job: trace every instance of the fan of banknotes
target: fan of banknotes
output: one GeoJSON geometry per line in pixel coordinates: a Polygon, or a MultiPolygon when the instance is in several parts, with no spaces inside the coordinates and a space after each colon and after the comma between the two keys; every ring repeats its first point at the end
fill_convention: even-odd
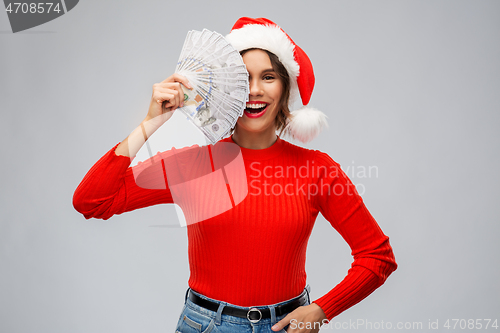
{"type": "Polygon", "coordinates": [[[204,29],[203,31],[188,31],[175,72],[185,76],[194,89],[190,90],[182,86],[184,93],[184,106],[179,108],[203,133],[210,142],[214,144],[226,135],[235,124],[238,118],[243,115],[249,93],[248,73],[239,52],[218,33],[204,29]]]}

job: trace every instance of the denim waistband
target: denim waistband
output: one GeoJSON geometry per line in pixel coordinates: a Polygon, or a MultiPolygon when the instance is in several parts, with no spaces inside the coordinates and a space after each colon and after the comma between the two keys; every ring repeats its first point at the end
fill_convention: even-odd
{"type": "Polygon", "coordinates": [[[187,289],[185,297],[185,305],[198,312],[212,318],[215,318],[215,324],[220,326],[221,320],[227,321],[238,324],[250,323],[247,318],[242,318],[224,314],[222,312],[225,306],[229,306],[246,310],[253,308],[261,309],[270,308],[271,318],[266,318],[259,321],[256,325],[269,325],[270,323],[274,325],[276,322],[275,307],[289,303],[301,297],[307,293],[307,299],[310,305],[310,286],[307,284],[302,293],[295,297],[285,301],[269,305],[245,307],[239,306],[229,303],[213,299],[197,292],[190,288],[187,289]],[[188,297],[189,292],[193,293],[202,298],[220,304],[217,312],[212,311],[202,307],[192,302],[188,297]]]}

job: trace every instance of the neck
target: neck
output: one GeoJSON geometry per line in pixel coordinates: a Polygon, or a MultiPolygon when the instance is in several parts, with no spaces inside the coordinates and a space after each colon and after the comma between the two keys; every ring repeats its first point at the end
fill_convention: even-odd
{"type": "Polygon", "coordinates": [[[276,142],[277,138],[276,131],[274,126],[272,126],[267,130],[263,132],[250,132],[243,129],[237,124],[235,128],[234,132],[232,136],[233,141],[241,147],[249,149],[265,149],[270,147],[276,142]]]}

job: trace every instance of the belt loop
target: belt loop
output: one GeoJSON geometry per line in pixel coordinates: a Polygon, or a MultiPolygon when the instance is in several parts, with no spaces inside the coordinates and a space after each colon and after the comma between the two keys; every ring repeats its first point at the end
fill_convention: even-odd
{"type": "Polygon", "coordinates": [[[310,292],[311,288],[309,284],[307,284],[305,288],[307,292],[308,300],[309,304],[311,303],[310,298],[310,292]]]}
{"type": "Polygon", "coordinates": [[[215,320],[215,324],[219,326],[220,324],[221,326],[221,318],[222,312],[226,304],[227,303],[221,302],[220,303],[217,312],[215,320]]]}
{"type": "Polygon", "coordinates": [[[270,310],[271,320],[271,326],[274,326],[276,323],[276,316],[275,307],[273,306],[268,306],[270,310]]]}
{"type": "Polygon", "coordinates": [[[185,303],[186,303],[190,288],[188,286],[188,288],[185,295],[185,303]]]}

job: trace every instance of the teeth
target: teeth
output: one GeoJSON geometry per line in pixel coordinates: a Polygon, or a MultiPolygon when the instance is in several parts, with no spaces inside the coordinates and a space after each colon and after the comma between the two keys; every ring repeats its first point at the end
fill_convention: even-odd
{"type": "Polygon", "coordinates": [[[246,106],[246,108],[253,109],[257,109],[265,107],[268,104],[263,103],[259,104],[247,103],[246,106]]]}

